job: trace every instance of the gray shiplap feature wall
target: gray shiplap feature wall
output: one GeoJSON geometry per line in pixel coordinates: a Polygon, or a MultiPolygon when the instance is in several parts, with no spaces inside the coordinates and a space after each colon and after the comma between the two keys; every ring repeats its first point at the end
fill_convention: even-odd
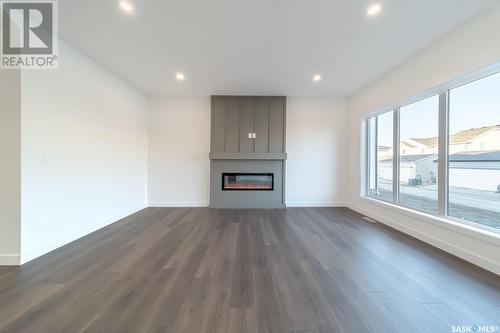
{"type": "Polygon", "coordinates": [[[211,153],[254,153],[258,154],[267,153],[286,153],[285,148],[285,131],[286,97],[280,96],[276,97],[254,96],[212,96],[212,112],[211,117],[212,121],[211,132],[211,153]],[[249,138],[248,133],[255,133],[255,138],[249,138]]]}

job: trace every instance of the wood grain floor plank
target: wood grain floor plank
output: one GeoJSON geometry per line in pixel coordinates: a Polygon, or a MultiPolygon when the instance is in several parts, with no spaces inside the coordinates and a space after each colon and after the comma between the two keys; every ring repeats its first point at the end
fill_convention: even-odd
{"type": "Polygon", "coordinates": [[[312,261],[302,261],[302,264],[309,277],[313,282],[320,300],[333,316],[336,322],[342,328],[348,328],[348,331],[355,333],[367,332],[371,330],[365,325],[356,311],[347,300],[345,296],[341,293],[340,289],[335,282],[319,263],[312,261]]]}
{"type": "Polygon", "coordinates": [[[249,227],[248,223],[240,223],[238,240],[232,285],[231,296],[231,307],[238,308],[250,308],[254,307],[254,298],[253,279],[252,266],[250,265],[249,242],[249,227]]]}
{"type": "Polygon", "coordinates": [[[113,332],[236,333],[433,332],[449,332],[452,325],[500,325],[500,277],[490,273],[383,225],[365,222],[361,215],[346,208],[295,208],[271,210],[190,208],[149,208],[141,211],[20,267],[0,267],[0,332],[19,333],[113,332]]]}
{"type": "Polygon", "coordinates": [[[244,308],[245,309],[237,308],[231,308],[229,311],[229,321],[228,332],[233,333],[258,333],[257,326],[257,319],[256,314],[254,309],[244,308]]]}

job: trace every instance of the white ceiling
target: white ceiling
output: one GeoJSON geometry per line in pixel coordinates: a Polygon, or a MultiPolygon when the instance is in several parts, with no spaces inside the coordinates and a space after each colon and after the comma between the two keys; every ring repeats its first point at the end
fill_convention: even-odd
{"type": "Polygon", "coordinates": [[[136,14],[128,16],[120,12],[117,0],[59,0],[60,33],[63,40],[92,58],[148,95],[189,96],[204,96],[212,94],[275,94],[302,97],[336,98],[348,96],[402,62],[413,54],[480,12],[496,0],[381,0],[383,8],[381,15],[375,18],[367,17],[366,12],[371,0],[135,0],[136,14]],[[186,82],[178,82],[175,77],[177,71],[185,72],[186,82]],[[312,82],[312,75],[319,72],[323,79],[318,83],[312,82]]]}

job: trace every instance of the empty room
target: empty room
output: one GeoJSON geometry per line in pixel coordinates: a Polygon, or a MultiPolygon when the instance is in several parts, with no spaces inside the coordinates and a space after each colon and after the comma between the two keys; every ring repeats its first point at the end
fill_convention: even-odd
{"type": "Polygon", "coordinates": [[[260,333],[471,332],[500,333],[500,0],[0,0],[0,333],[149,333],[260,333]]]}

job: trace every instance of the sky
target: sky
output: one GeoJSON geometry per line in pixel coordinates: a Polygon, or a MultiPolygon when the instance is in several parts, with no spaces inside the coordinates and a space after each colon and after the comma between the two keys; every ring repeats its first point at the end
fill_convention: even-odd
{"type": "MultiPolygon", "coordinates": [[[[500,125],[500,72],[482,79],[454,89],[450,90],[450,133],[453,134],[463,130],[485,126],[500,125]]],[[[437,95],[401,108],[400,117],[400,133],[401,139],[408,138],[438,137],[438,120],[439,98],[437,95]]],[[[392,146],[392,112],[380,115],[378,121],[379,125],[379,145],[392,146]]]]}

